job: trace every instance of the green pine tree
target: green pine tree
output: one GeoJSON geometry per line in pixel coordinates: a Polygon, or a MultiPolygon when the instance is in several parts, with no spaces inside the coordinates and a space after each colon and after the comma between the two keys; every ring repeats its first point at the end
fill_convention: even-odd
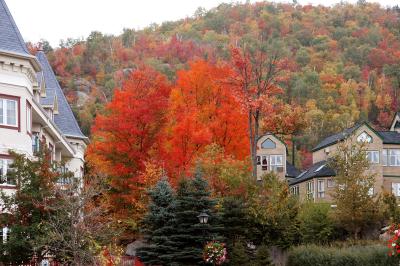
{"type": "Polygon", "coordinates": [[[247,239],[248,233],[249,222],[245,204],[242,198],[236,197],[227,197],[222,200],[222,210],[220,216],[221,225],[223,228],[223,235],[225,239],[228,250],[232,249],[233,244],[239,239],[247,239]]]}
{"type": "Polygon", "coordinates": [[[235,241],[237,242],[233,243],[232,247],[228,253],[229,257],[229,265],[234,266],[245,266],[250,264],[250,259],[246,249],[245,244],[241,241],[235,241]]]}
{"type": "Polygon", "coordinates": [[[215,201],[210,198],[207,181],[202,176],[201,172],[197,168],[194,179],[185,179],[181,181],[177,190],[175,219],[173,223],[176,229],[176,233],[170,237],[176,250],[167,256],[177,265],[196,265],[204,263],[202,257],[204,245],[209,241],[215,239],[219,239],[218,221],[214,211],[215,201]],[[207,224],[200,224],[197,216],[202,212],[206,212],[210,216],[207,224]]]}
{"type": "Polygon", "coordinates": [[[163,177],[149,193],[151,198],[151,202],[149,205],[149,211],[143,221],[144,226],[145,242],[146,245],[142,248],[138,250],[138,255],[146,265],[170,265],[172,262],[172,258],[169,254],[175,252],[175,248],[169,244],[171,244],[170,238],[171,234],[176,231],[172,223],[175,216],[174,212],[175,210],[175,198],[174,193],[167,179],[163,177]]]}
{"type": "Polygon", "coordinates": [[[273,265],[271,259],[269,250],[268,246],[264,245],[260,245],[257,249],[255,259],[253,264],[251,265],[258,266],[262,266],[273,265]]]}

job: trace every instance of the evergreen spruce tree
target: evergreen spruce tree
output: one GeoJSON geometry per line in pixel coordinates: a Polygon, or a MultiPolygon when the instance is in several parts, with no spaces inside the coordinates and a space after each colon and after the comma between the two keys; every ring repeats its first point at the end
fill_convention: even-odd
{"type": "Polygon", "coordinates": [[[151,202],[149,205],[149,211],[147,215],[143,220],[145,237],[145,246],[138,250],[138,255],[146,265],[171,265],[173,257],[169,255],[175,252],[175,248],[171,244],[170,237],[176,228],[173,224],[175,207],[175,198],[173,190],[165,177],[156,184],[156,185],[149,193],[151,198],[151,202]]]}
{"type": "Polygon", "coordinates": [[[268,246],[264,245],[260,245],[257,249],[254,263],[251,265],[258,266],[262,266],[273,265],[271,260],[270,253],[268,246]]]}
{"type": "Polygon", "coordinates": [[[176,227],[176,234],[170,237],[176,250],[169,255],[174,264],[170,265],[196,265],[204,263],[202,258],[204,245],[209,241],[215,239],[219,239],[219,235],[216,229],[218,222],[214,211],[215,201],[210,198],[210,194],[206,180],[202,178],[202,175],[199,169],[197,169],[193,180],[185,179],[181,181],[177,190],[175,219],[174,223],[176,227]],[[206,212],[210,216],[207,224],[200,224],[197,216],[202,212],[206,212]]]}
{"type": "Polygon", "coordinates": [[[248,233],[249,221],[247,216],[246,207],[244,202],[241,198],[235,197],[227,197],[222,200],[222,211],[220,215],[220,219],[223,230],[222,233],[225,239],[228,251],[232,249],[234,243],[240,240],[247,239],[248,233]]]}
{"type": "Polygon", "coordinates": [[[245,244],[241,241],[236,241],[232,246],[230,254],[228,252],[229,261],[229,265],[234,266],[242,266],[249,265],[250,263],[250,259],[246,249],[245,244]]]}

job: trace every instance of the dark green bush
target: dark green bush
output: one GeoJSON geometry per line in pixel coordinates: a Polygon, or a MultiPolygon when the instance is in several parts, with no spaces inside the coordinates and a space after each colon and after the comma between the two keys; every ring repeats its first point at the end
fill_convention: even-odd
{"type": "Polygon", "coordinates": [[[375,245],[365,246],[355,246],[343,248],[327,247],[313,245],[305,246],[299,246],[294,248],[289,251],[288,262],[288,266],[352,266],[356,265],[371,266],[384,266],[399,265],[398,259],[388,256],[388,248],[382,245],[376,244],[375,245]]]}

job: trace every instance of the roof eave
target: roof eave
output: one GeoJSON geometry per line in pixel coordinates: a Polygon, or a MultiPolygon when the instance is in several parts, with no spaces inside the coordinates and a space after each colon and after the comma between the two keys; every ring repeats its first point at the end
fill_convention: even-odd
{"type": "Polygon", "coordinates": [[[35,71],[35,72],[39,72],[42,70],[40,65],[35,56],[28,54],[23,54],[15,52],[12,52],[4,50],[0,50],[0,54],[3,55],[11,57],[15,57],[15,58],[28,60],[32,65],[35,71]]]}
{"type": "Polygon", "coordinates": [[[81,136],[71,135],[65,134],[64,136],[68,138],[83,140],[86,144],[89,144],[90,142],[89,138],[85,136],[81,136]]]}
{"type": "Polygon", "coordinates": [[[317,178],[332,177],[336,175],[319,175],[317,176],[313,176],[300,180],[293,180],[293,182],[290,182],[289,186],[290,185],[295,185],[303,182],[308,181],[312,179],[317,178]]]}

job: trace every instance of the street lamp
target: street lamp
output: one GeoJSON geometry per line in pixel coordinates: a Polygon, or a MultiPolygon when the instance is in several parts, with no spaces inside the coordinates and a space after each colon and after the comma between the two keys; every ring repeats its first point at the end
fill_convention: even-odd
{"type": "Polygon", "coordinates": [[[201,224],[206,224],[208,223],[209,215],[203,211],[202,213],[201,213],[197,216],[201,224]]]}

